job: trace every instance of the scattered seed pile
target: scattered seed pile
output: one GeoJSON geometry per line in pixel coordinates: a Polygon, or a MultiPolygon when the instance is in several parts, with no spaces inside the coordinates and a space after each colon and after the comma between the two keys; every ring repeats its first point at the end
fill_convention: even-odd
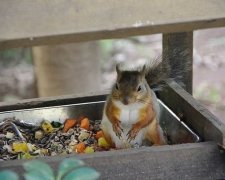
{"type": "Polygon", "coordinates": [[[40,123],[40,125],[31,124],[14,118],[6,119],[0,123],[0,161],[10,160],[15,159],[29,159],[37,157],[46,156],[51,156],[67,154],[76,153],[92,153],[98,151],[109,150],[109,146],[106,141],[100,128],[100,121],[91,121],[85,117],[81,117],[77,120],[73,119],[67,119],[63,125],[59,122],[52,121],[52,122],[45,120],[40,123]]]}

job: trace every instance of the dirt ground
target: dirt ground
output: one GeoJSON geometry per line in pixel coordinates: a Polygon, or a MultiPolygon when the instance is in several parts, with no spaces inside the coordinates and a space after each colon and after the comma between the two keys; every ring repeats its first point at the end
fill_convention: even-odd
{"type": "MultiPolygon", "coordinates": [[[[198,100],[221,120],[225,123],[225,78],[225,28],[216,28],[218,29],[203,30],[194,32],[194,42],[193,89],[193,95],[198,100]]],[[[115,66],[116,62],[126,61],[128,60],[132,62],[138,62],[148,58],[155,58],[161,55],[162,49],[162,43],[161,45],[162,35],[153,35],[149,36],[134,37],[127,39],[100,41],[103,50],[101,62],[102,70],[102,90],[110,88],[115,78],[115,66]]],[[[7,101],[31,98],[37,97],[34,68],[32,63],[26,63],[19,61],[24,57],[16,56],[10,65],[4,65],[0,60],[0,101],[7,101]]],[[[23,49],[19,54],[29,54],[29,49],[23,49]]],[[[0,59],[5,58],[5,56],[3,57],[0,53],[0,59]]],[[[10,59],[10,53],[7,57],[10,59]]]]}

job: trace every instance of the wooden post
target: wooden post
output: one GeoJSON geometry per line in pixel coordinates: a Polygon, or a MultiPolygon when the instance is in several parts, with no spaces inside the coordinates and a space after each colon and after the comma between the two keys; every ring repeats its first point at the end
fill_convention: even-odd
{"type": "Polygon", "coordinates": [[[169,62],[169,66],[171,67],[170,77],[175,79],[185,90],[191,94],[192,94],[192,76],[193,69],[192,71],[193,59],[193,32],[184,32],[180,33],[163,34],[163,63],[169,62]]]}

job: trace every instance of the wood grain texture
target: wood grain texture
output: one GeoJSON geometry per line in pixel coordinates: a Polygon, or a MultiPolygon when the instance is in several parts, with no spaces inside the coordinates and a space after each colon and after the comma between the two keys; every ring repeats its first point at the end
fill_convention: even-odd
{"type": "Polygon", "coordinates": [[[225,26],[225,1],[223,0],[170,0],[153,0],[149,1],[143,0],[136,1],[130,0],[119,1],[111,0],[106,1],[102,0],[69,0],[34,1],[24,0],[5,0],[1,1],[0,12],[0,49],[12,48],[16,47],[53,44],[73,42],[112,38],[119,38],[131,36],[158,33],[183,32],[199,29],[225,26]]]}
{"type": "Polygon", "coordinates": [[[100,91],[102,92],[97,92],[81,94],[74,94],[61,96],[49,97],[38,98],[22,100],[9,102],[0,102],[0,112],[25,109],[37,108],[53,106],[58,106],[72,104],[81,103],[92,102],[101,101],[105,101],[106,99],[106,94],[110,94],[109,93],[108,91],[100,91]]]}
{"type": "Polygon", "coordinates": [[[183,32],[181,33],[180,33],[163,34],[163,64],[167,63],[171,70],[170,74],[169,74],[171,78],[178,82],[185,90],[191,94],[192,94],[192,90],[193,68],[193,32],[183,32]]]}
{"type": "MultiPolygon", "coordinates": [[[[60,156],[39,158],[48,163],[53,167],[56,173],[59,163],[66,157],[75,157],[84,160],[85,164],[94,168],[101,173],[100,179],[113,179],[122,180],[127,179],[131,180],[142,179],[146,180],[153,179],[188,179],[192,180],[199,179],[223,179],[225,176],[225,159],[224,154],[221,154],[215,143],[209,142],[203,142],[205,143],[185,144],[167,146],[147,147],[143,148],[120,150],[108,152],[100,152],[91,154],[60,156]]],[[[0,162],[0,169],[9,169],[13,170],[22,176],[24,171],[22,167],[23,160],[13,160],[15,161],[0,162]]]]}

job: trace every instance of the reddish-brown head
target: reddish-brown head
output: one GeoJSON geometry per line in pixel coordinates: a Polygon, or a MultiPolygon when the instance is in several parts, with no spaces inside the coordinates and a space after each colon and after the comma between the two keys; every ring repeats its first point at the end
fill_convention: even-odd
{"type": "Polygon", "coordinates": [[[145,98],[143,98],[147,95],[148,95],[149,88],[146,82],[145,77],[145,66],[139,71],[121,71],[118,65],[117,65],[116,69],[117,73],[117,80],[113,87],[112,93],[112,97],[116,100],[118,100],[122,102],[125,105],[131,104],[137,102],[143,102],[145,98]]]}

